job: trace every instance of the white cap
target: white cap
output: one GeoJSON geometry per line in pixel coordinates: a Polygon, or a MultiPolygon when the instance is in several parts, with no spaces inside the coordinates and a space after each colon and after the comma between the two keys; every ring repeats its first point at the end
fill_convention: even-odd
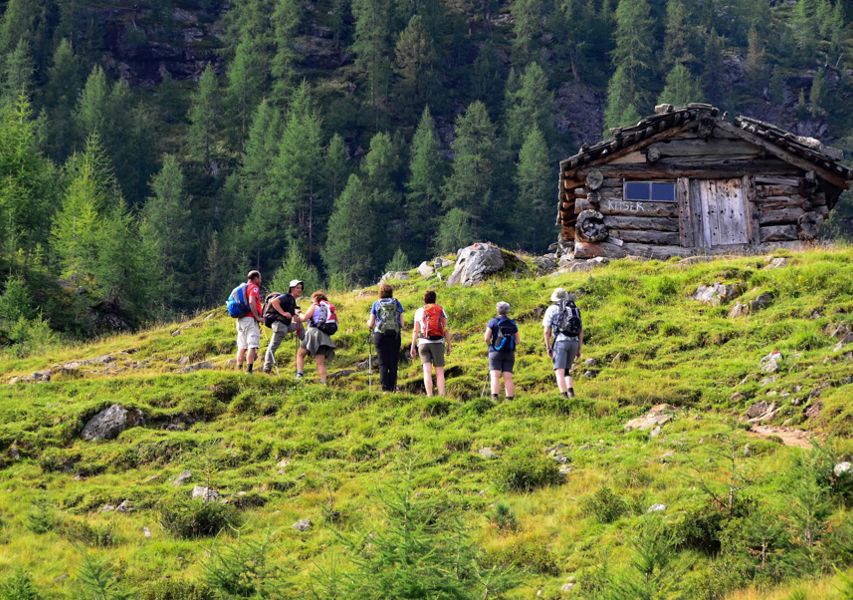
{"type": "Polygon", "coordinates": [[[301,285],[304,287],[304,283],[303,281],[294,279],[290,281],[289,286],[289,290],[301,285]]]}

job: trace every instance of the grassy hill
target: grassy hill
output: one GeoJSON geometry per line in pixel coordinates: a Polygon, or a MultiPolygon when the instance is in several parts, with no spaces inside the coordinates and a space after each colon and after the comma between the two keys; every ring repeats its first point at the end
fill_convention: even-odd
{"type": "Polygon", "coordinates": [[[853,346],[842,339],[853,327],[853,248],[842,247],[791,254],[776,268],[763,256],[724,258],[702,263],[616,261],[589,272],[535,276],[530,263],[475,288],[450,288],[415,275],[395,286],[409,322],[424,290],[436,285],[456,343],[448,364],[448,398],[424,398],[417,365],[402,364],[401,393],[382,395],[375,374],[368,390],[366,315],[376,293],[369,289],[333,296],[343,323],[329,387],[322,386],[293,380],[293,342],[279,350],[279,376],[237,374],[227,366],[233,354],[233,323],[220,308],[186,322],[80,345],[47,349],[22,359],[4,355],[0,368],[0,581],[0,597],[212,598],[216,597],[359,598],[850,598],[853,593],[853,475],[832,470],[853,453],[853,346]],[[558,397],[542,347],[540,322],[550,292],[557,285],[576,291],[588,337],[571,401],[558,397]],[[517,398],[496,403],[483,396],[487,375],[482,331],[498,300],[510,301],[523,335],[516,364],[517,398]],[[112,404],[138,410],[144,421],[109,441],[86,442],[78,435],[91,417],[112,404]],[[675,415],[657,434],[624,430],[625,422],[664,402],[675,415]],[[717,307],[691,298],[698,285],[716,283],[742,283],[743,295],[717,307]],[[777,405],[762,436],[750,431],[743,414],[759,400],[777,405]],[[733,302],[747,302],[771,293],[770,305],[745,316],[728,317],[733,302]],[[778,373],[762,373],[760,359],[775,349],[783,354],[778,373]],[[194,485],[215,488],[223,501],[189,500],[194,485]],[[815,447],[809,450],[783,444],[793,430],[804,431],[815,447]],[[50,381],[10,381],[50,370],[50,381]],[[292,526],[303,518],[312,521],[306,532],[292,526]],[[192,476],[181,484],[174,481],[185,470],[192,476]],[[126,501],[130,511],[108,510],[126,501]]]}

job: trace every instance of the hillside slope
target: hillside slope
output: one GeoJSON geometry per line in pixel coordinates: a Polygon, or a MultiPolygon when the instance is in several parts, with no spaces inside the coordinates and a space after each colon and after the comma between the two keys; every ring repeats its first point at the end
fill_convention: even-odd
{"type": "MultiPolygon", "coordinates": [[[[409,321],[423,291],[436,284],[457,343],[449,360],[449,399],[422,398],[417,366],[402,365],[401,394],[381,395],[367,371],[366,314],[375,293],[371,289],[333,296],[343,320],[330,387],[294,383],[291,344],[280,349],[280,376],[242,375],[225,368],[232,355],[233,322],[218,308],[188,322],[2,362],[0,382],[0,574],[24,568],[46,597],[82,597],[81,565],[106,559],[116,581],[143,598],[214,597],[206,586],[230,590],[231,597],[333,597],[455,597],[429,593],[370,596],[360,587],[358,573],[381,571],[374,552],[401,522],[392,490],[415,490],[403,505],[434,502],[420,531],[424,548],[451,533],[471,541],[480,574],[513,566],[505,597],[617,598],[640,597],[637,585],[659,597],[716,598],[753,583],[761,589],[790,579],[810,598],[844,597],[842,578],[810,583],[809,578],[853,567],[850,472],[832,473],[853,451],[853,249],[839,248],[787,254],[774,264],[761,255],[686,263],[616,261],[592,271],[535,277],[520,270],[474,288],[451,288],[416,276],[396,287],[409,321]],[[552,287],[574,289],[586,319],[587,342],[572,402],[555,395],[538,325],[552,287]],[[517,400],[494,404],[482,395],[487,374],[481,332],[499,298],[511,303],[523,337],[516,366],[517,400]],[[742,415],[757,402],[776,403],[764,426],[805,430],[818,448],[804,451],[748,432],[742,415]],[[733,304],[705,305],[691,298],[698,285],[743,283],[743,304],[770,293],[770,305],[745,316],[728,317],[733,304]],[[116,403],[143,418],[112,441],[84,441],[79,434],[92,415],[116,403]],[[674,418],[655,433],[624,430],[625,422],[662,403],[670,405],[674,418]],[[239,590],[212,574],[224,563],[255,572],[239,590]],[[193,486],[213,487],[227,504],[188,501],[193,486]],[[760,359],[775,349],[783,354],[778,373],[763,373],[760,359]],[[195,535],[226,522],[240,526],[239,534],[227,527],[214,539],[195,535]],[[291,527],[302,518],[313,522],[306,532],[291,527]],[[446,514],[460,515],[465,528],[453,527],[446,514]],[[38,373],[44,381],[9,381],[38,373]],[[330,568],[339,591],[330,592],[330,568]]],[[[428,551],[420,573],[401,558],[390,571],[402,582],[408,572],[428,581],[428,551]]],[[[456,572],[472,595],[489,598],[481,579],[456,572]]]]}

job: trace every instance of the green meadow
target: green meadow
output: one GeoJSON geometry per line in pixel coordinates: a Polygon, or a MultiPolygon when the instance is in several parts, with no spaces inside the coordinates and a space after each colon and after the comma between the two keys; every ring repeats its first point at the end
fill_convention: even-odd
{"type": "Polygon", "coordinates": [[[406,309],[407,331],[424,290],[437,289],[455,342],[448,363],[448,398],[425,398],[418,364],[401,363],[400,393],[384,394],[368,371],[367,314],[376,289],[329,293],[342,321],[328,387],[317,385],[310,360],[304,384],[295,382],[293,341],[279,349],[277,376],[233,371],[234,325],[221,307],[190,320],[78,345],[59,345],[24,356],[3,355],[0,371],[0,598],[497,598],[842,600],[853,596],[853,472],[834,473],[853,453],[853,343],[844,344],[845,332],[853,331],[853,248],[840,247],[773,254],[787,261],[774,269],[762,255],[692,263],[620,260],[590,271],[537,276],[532,261],[523,256],[512,270],[473,288],[447,288],[436,276],[395,282],[395,293],[406,309]],[[554,286],[574,291],[584,316],[586,344],[575,372],[576,399],[560,398],[543,348],[541,317],[554,286]],[[509,302],[522,334],[516,365],[517,398],[493,403],[486,392],[487,362],[482,333],[498,299],[509,302]],[[139,411],[144,421],[110,440],[84,441],[79,434],[91,416],[114,404],[139,411]],[[743,283],[744,295],[716,307],[691,299],[698,285],[716,283],[743,283]],[[658,431],[626,431],[624,424],[660,403],[670,405],[675,417],[658,431]],[[757,401],[777,404],[763,437],[751,432],[744,414],[757,401]],[[733,301],[747,302],[769,292],[771,305],[746,316],[728,317],[733,301]],[[760,359],[776,349],[783,354],[778,373],[762,373],[760,359]],[[805,432],[812,449],[784,445],[782,438],[787,431],[805,432]],[[212,488],[219,496],[210,502],[190,498],[194,486],[212,488]],[[50,382],[8,381],[50,369],[50,382]]]}

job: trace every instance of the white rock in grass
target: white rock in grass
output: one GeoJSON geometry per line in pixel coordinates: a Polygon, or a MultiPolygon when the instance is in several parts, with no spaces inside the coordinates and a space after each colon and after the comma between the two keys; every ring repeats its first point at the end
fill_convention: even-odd
{"type": "Polygon", "coordinates": [[[302,519],[293,524],[292,528],[298,531],[302,532],[306,532],[312,528],[312,522],[308,519],[302,519]]]}
{"type": "Polygon", "coordinates": [[[499,457],[498,453],[494,451],[491,447],[485,447],[480,449],[479,449],[478,453],[480,457],[487,460],[491,460],[496,459],[499,457]]]}
{"type": "Polygon", "coordinates": [[[144,527],[143,528],[143,534],[145,538],[149,538],[151,537],[151,533],[150,529],[146,526],[144,527]]]}
{"type": "Polygon", "coordinates": [[[184,484],[192,479],[192,472],[188,470],[183,470],[172,482],[174,486],[179,486],[184,484]]]}
{"type": "Polygon", "coordinates": [[[201,498],[204,502],[212,502],[220,499],[221,495],[216,489],[203,486],[195,486],[192,491],[192,498],[195,499],[201,498]]]}
{"type": "Polygon", "coordinates": [[[838,463],[834,467],[833,472],[836,477],[849,476],[853,475],[853,466],[850,461],[846,461],[838,463]]]}
{"type": "Polygon", "coordinates": [[[661,503],[656,503],[651,506],[647,511],[647,513],[649,513],[662,512],[666,510],[666,505],[661,503]]]}

